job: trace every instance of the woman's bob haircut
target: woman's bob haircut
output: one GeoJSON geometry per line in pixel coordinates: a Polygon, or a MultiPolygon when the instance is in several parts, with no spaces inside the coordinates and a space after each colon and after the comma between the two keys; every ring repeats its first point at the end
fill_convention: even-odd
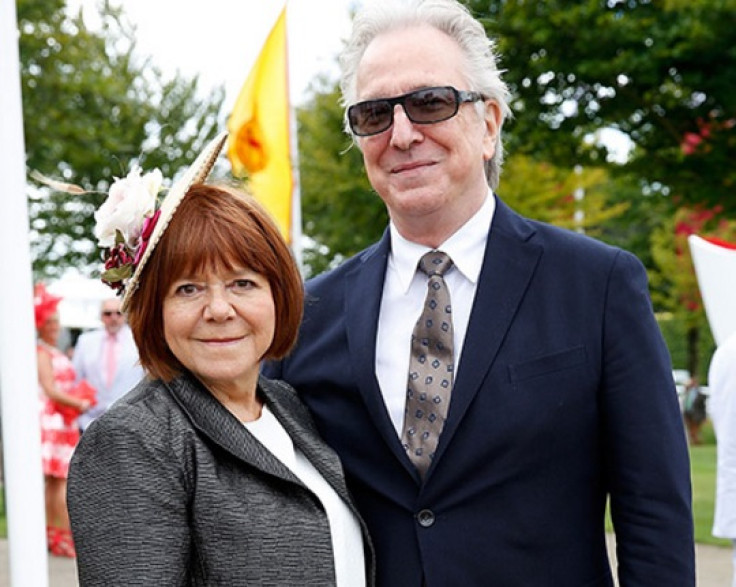
{"type": "Polygon", "coordinates": [[[150,377],[170,381],[185,369],[169,349],[164,337],[163,310],[164,299],[173,283],[186,275],[194,275],[210,271],[231,270],[237,266],[246,267],[264,276],[270,285],[275,307],[275,334],[271,345],[261,359],[281,359],[290,351],[296,341],[303,310],[303,282],[297,266],[288,247],[270,216],[251,196],[225,185],[196,184],[191,186],[178,207],[143,271],[138,288],[131,298],[128,309],[128,321],[139,350],[140,362],[150,377]]]}

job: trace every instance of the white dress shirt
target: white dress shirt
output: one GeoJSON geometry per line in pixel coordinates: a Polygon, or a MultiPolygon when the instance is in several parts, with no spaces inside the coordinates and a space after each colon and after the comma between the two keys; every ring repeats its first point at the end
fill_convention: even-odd
{"type": "MultiPolygon", "coordinates": [[[[405,240],[391,223],[389,228],[391,237],[391,250],[388,260],[379,317],[376,346],[376,374],[389,415],[399,436],[402,432],[410,356],[411,335],[417,320],[422,311],[427,292],[427,276],[417,270],[419,260],[431,248],[405,240]]],[[[452,309],[456,374],[485,252],[488,235],[495,208],[495,201],[491,191],[477,213],[438,248],[450,256],[455,265],[443,276],[449,289],[452,309]]]]}

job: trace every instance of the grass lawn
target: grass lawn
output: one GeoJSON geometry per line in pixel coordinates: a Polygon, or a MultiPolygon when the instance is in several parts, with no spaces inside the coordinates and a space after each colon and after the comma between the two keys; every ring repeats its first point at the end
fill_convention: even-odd
{"type": "MultiPolygon", "coordinates": [[[[691,462],[691,473],[693,493],[693,510],[696,542],[724,546],[731,546],[730,541],[714,538],[711,534],[713,517],[715,490],[716,452],[715,441],[710,423],[706,422],[703,431],[704,444],[697,446],[692,446],[690,450],[691,462]]],[[[0,495],[0,537],[6,537],[6,525],[4,491],[0,495]]],[[[609,532],[612,528],[609,517],[606,525],[609,532]]]]}
{"type": "Polygon", "coordinates": [[[714,435],[710,421],[706,421],[702,430],[703,445],[691,446],[690,450],[691,464],[691,475],[693,491],[693,511],[696,542],[726,546],[731,546],[731,541],[713,537],[710,532],[712,527],[715,496],[716,472],[716,448],[714,435]]]}
{"type": "Polygon", "coordinates": [[[704,444],[699,446],[694,446],[690,449],[693,493],[693,511],[696,542],[726,546],[732,545],[730,541],[713,537],[711,533],[713,518],[715,492],[716,448],[715,444],[704,444]]]}

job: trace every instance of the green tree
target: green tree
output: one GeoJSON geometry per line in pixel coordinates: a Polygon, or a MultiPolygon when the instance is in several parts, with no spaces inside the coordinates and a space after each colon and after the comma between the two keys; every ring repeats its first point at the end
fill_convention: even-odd
{"type": "Polygon", "coordinates": [[[106,1],[99,4],[100,29],[87,29],[80,13],[69,15],[64,0],[17,0],[27,168],[58,180],[74,183],[95,191],[84,195],[71,195],[54,191],[40,185],[29,193],[34,271],[37,277],[56,277],[68,267],[76,267],[90,275],[99,269],[99,253],[93,236],[94,212],[104,200],[106,191],[115,176],[125,176],[133,162],[148,168],[159,167],[166,178],[171,179],[181,167],[192,161],[206,140],[214,136],[219,126],[218,117],[224,95],[222,87],[202,99],[199,95],[197,78],[187,79],[177,75],[169,79],[148,59],[139,57],[136,49],[134,28],[125,20],[122,10],[106,1]]]}
{"type": "Polygon", "coordinates": [[[562,167],[600,165],[609,162],[606,146],[595,139],[603,128],[616,129],[635,145],[627,162],[610,166],[621,186],[639,186],[640,190],[625,190],[633,203],[627,214],[606,225],[603,235],[618,241],[630,238],[641,247],[641,227],[660,227],[651,243],[653,299],[658,308],[693,314],[688,319],[688,363],[696,365],[701,318],[697,311],[682,305],[683,284],[673,283],[671,271],[682,272],[675,278],[695,281],[691,265],[674,267],[662,257],[674,253],[663,247],[674,244],[674,219],[669,219],[676,208],[723,204],[722,216],[736,214],[736,199],[732,198],[736,174],[732,162],[736,155],[736,31],[736,0],[597,0],[529,2],[521,0],[469,0],[465,3],[483,20],[490,37],[497,40],[504,76],[512,92],[516,119],[509,125],[511,150],[529,154],[562,167]],[[639,233],[626,229],[622,219],[639,233]]]}
{"type": "Polygon", "coordinates": [[[719,205],[711,209],[701,206],[680,208],[670,220],[655,230],[652,235],[652,254],[658,271],[650,272],[650,279],[653,285],[653,299],[684,325],[687,348],[687,361],[686,368],[694,375],[699,375],[701,334],[707,323],[687,238],[693,234],[714,237],[732,242],[736,239],[736,222],[723,220],[721,216],[722,210],[719,205]]]}
{"type": "Polygon", "coordinates": [[[624,168],[650,185],[661,185],[687,203],[725,204],[729,212],[736,212],[736,199],[731,198],[736,174],[732,162],[736,155],[736,134],[734,130],[736,111],[736,32],[736,0],[653,1],[649,0],[597,0],[529,2],[521,0],[470,0],[466,2],[476,14],[484,18],[489,35],[498,41],[505,77],[512,90],[517,117],[512,126],[514,149],[534,154],[562,166],[600,164],[606,160],[606,148],[588,140],[604,127],[616,128],[631,139],[636,147],[624,168]]]}
{"type": "Polygon", "coordinates": [[[507,161],[499,191],[504,201],[517,211],[525,216],[566,228],[587,233],[591,236],[600,237],[605,224],[625,212],[630,204],[622,201],[611,203],[608,188],[610,184],[607,172],[601,168],[576,169],[572,170],[558,168],[546,162],[539,162],[525,155],[514,155],[507,161]]]}
{"type": "Polygon", "coordinates": [[[371,188],[364,171],[362,155],[343,131],[343,111],[339,103],[339,90],[336,84],[323,80],[317,80],[321,87],[312,86],[311,97],[297,113],[298,121],[303,232],[313,243],[304,249],[304,261],[309,274],[316,274],[361,250],[379,238],[388,221],[384,204],[371,188]]]}

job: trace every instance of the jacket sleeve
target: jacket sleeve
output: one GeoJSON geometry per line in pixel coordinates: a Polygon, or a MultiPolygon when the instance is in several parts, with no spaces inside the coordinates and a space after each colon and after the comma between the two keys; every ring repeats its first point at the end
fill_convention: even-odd
{"type": "Polygon", "coordinates": [[[189,584],[191,539],[187,518],[187,485],[184,467],[168,441],[165,423],[158,421],[146,410],[127,405],[100,417],[85,431],[72,459],[68,483],[68,505],[78,559],[78,573],[81,587],[182,586],[189,584]]]}
{"type": "Polygon", "coordinates": [[[620,584],[624,587],[660,585],[688,587],[695,585],[694,555],[689,458],[682,420],[672,377],[669,355],[652,311],[644,267],[633,255],[620,251],[610,272],[604,318],[602,397],[603,406],[603,458],[606,462],[607,482],[610,492],[612,520],[616,534],[620,584]]]}

